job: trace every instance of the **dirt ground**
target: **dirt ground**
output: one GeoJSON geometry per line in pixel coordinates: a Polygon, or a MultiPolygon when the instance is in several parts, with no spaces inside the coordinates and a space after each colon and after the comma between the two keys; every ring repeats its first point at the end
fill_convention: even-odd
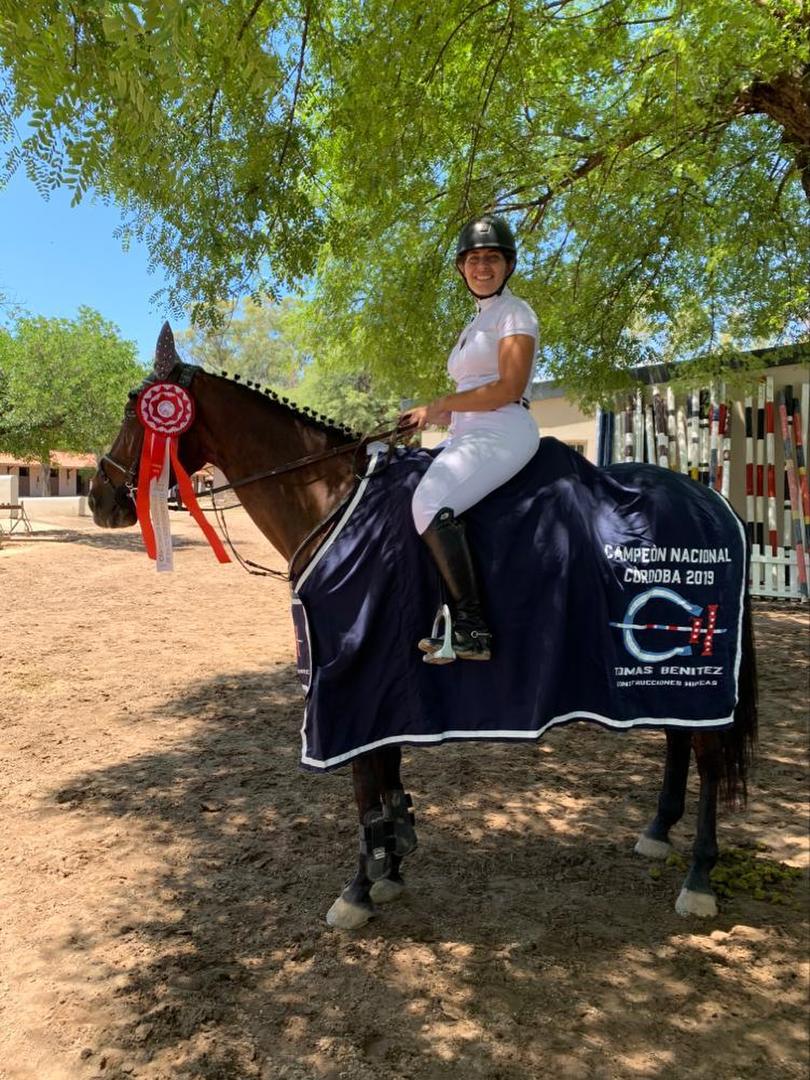
{"type": "MultiPolygon", "coordinates": [[[[354,935],[330,930],[323,917],[354,866],[356,831],[349,775],[302,774],[297,765],[303,697],[295,674],[286,585],[219,565],[184,514],[172,523],[179,541],[174,575],[156,575],[134,530],[102,533],[88,519],[65,520],[0,548],[0,821],[0,1076],[5,1080],[249,1080],[527,1080],[535,1078],[805,1078],[808,1074],[807,880],[785,887],[786,905],[739,892],[711,923],[678,918],[673,908],[683,871],[665,865],[657,878],[632,845],[654,810],[663,758],[663,737],[652,733],[618,736],[581,724],[550,734],[539,745],[453,745],[405,752],[405,779],[415,799],[421,848],[404,864],[409,893],[354,935]]],[[[720,842],[795,866],[807,867],[807,609],[763,607],[756,613],[762,708],[759,765],[746,812],[720,818],[720,842]]],[[[281,563],[239,511],[231,528],[246,556],[281,563]]],[[[695,814],[695,783],[675,842],[687,852],[695,814]]]]}

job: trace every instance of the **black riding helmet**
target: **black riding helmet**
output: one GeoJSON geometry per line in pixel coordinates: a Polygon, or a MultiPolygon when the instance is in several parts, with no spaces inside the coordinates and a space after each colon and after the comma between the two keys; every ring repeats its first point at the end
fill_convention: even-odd
{"type": "Polygon", "coordinates": [[[503,284],[497,293],[500,293],[514,270],[517,256],[517,247],[515,237],[507,222],[502,218],[494,215],[486,214],[467,223],[460,233],[456,247],[455,261],[457,268],[461,274],[461,259],[471,250],[482,248],[492,248],[503,252],[509,265],[508,271],[503,284]]]}

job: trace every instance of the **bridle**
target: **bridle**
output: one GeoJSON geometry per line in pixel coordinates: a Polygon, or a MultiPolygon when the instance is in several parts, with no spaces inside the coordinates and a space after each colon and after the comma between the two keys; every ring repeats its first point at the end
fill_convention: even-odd
{"type": "MultiPolygon", "coordinates": [[[[118,506],[125,507],[127,498],[134,502],[137,494],[137,476],[139,468],[139,455],[135,455],[133,461],[128,467],[123,465],[109,454],[103,454],[98,461],[97,472],[103,483],[113,488],[114,497],[118,506]],[[123,475],[123,484],[115,485],[109,477],[105,467],[105,462],[118,470],[123,475]]],[[[130,391],[128,395],[128,401],[124,411],[124,421],[135,419],[136,415],[134,404],[141,390],[146,385],[157,381],[157,376],[149,376],[139,389],[130,391]]]]}
{"type": "MultiPolygon", "coordinates": [[[[392,455],[396,436],[406,434],[410,429],[396,426],[383,431],[367,433],[358,440],[299,458],[293,461],[207,490],[206,495],[213,496],[224,491],[233,490],[257,481],[289,473],[323,461],[350,453],[354,455],[353,467],[354,487],[362,477],[358,472],[357,465],[358,452],[374,441],[385,441],[388,445],[388,461],[392,455]]],[[[128,501],[135,502],[137,494],[139,459],[138,453],[129,466],[123,465],[109,454],[104,454],[99,459],[96,472],[103,482],[112,488],[116,504],[125,509],[128,501]],[[123,477],[123,483],[116,485],[108,476],[105,463],[117,469],[123,477]]],[[[339,504],[306,535],[291,557],[287,573],[283,574],[242,558],[235,549],[229,537],[221,510],[212,499],[213,509],[223,535],[238,561],[249,572],[291,578],[295,561],[305,548],[331,524],[354,491],[350,491],[339,504]]],[[[130,390],[124,412],[124,421],[136,418],[135,404],[141,391],[148,385],[161,381],[171,381],[188,389],[197,370],[196,366],[178,362],[166,379],[154,373],[147,377],[138,389],[130,390]]]]}

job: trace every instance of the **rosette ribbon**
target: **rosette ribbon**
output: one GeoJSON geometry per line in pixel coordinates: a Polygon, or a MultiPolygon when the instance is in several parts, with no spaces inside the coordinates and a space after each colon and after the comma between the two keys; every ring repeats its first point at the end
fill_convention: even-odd
{"type": "Polygon", "coordinates": [[[231,562],[220,540],[200,508],[190,479],[179,459],[177,448],[179,436],[189,429],[194,419],[194,402],[187,390],[173,383],[157,382],[149,385],[138,395],[136,411],[144,432],[137,487],[136,510],[147,553],[155,562],[158,571],[170,571],[174,568],[168,506],[169,476],[173,467],[182,500],[206,537],[220,563],[231,562]]]}

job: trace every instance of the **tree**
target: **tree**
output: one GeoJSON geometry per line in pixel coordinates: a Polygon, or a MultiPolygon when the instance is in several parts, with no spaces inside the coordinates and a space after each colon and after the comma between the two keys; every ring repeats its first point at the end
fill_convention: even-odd
{"type": "Polygon", "coordinates": [[[177,334],[180,350],[189,360],[215,373],[223,370],[277,389],[289,388],[296,383],[305,360],[294,333],[298,304],[292,297],[276,302],[262,305],[248,299],[239,304],[218,304],[222,316],[214,327],[197,327],[177,334]]]}
{"type": "Polygon", "coordinates": [[[220,327],[191,329],[177,334],[179,350],[187,359],[215,373],[223,371],[281,392],[299,406],[306,406],[357,431],[369,431],[391,421],[399,410],[399,396],[362,370],[334,349],[319,348],[319,327],[312,304],[289,296],[279,302],[259,306],[248,299],[239,310],[222,304],[224,319],[220,327]]]}
{"type": "Polygon", "coordinates": [[[401,399],[395,392],[382,390],[367,372],[347,371],[312,363],[305,370],[299,384],[292,389],[291,395],[298,406],[307,406],[357,432],[366,433],[392,427],[400,410],[401,399]]]}
{"type": "Polygon", "coordinates": [[[810,15],[803,0],[454,0],[428,7],[416,0],[239,0],[227,5],[169,0],[122,4],[0,0],[0,55],[8,71],[7,121],[30,109],[34,133],[12,148],[8,168],[23,162],[42,187],[70,183],[79,197],[92,186],[123,205],[127,230],[143,236],[174,279],[173,298],[194,304],[195,317],[216,316],[218,299],[248,289],[271,296],[315,273],[315,311],[324,348],[402,387],[430,393],[467,299],[449,271],[454,237],[464,219],[487,208],[508,214],[519,232],[522,251],[518,288],[537,308],[547,372],[561,377],[586,401],[615,384],[616,374],[653,355],[670,359],[794,340],[807,332],[810,241],[810,15]]]}
{"type": "Polygon", "coordinates": [[[47,461],[52,450],[99,453],[110,444],[121,423],[125,395],[147,374],[136,360],[136,344],[121,339],[115,326],[88,307],[83,307],[75,320],[20,315],[8,330],[0,328],[0,448],[17,456],[47,461]]]}

